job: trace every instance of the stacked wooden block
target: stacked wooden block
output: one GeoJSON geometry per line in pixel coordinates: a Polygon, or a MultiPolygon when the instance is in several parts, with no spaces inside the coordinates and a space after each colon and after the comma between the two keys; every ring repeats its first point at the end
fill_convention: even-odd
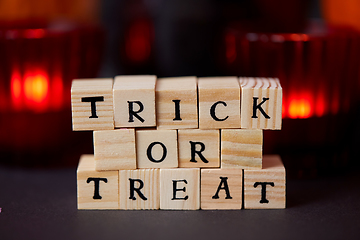
{"type": "Polygon", "coordinates": [[[214,77],[210,78],[183,77],[157,79],[156,76],[118,76],[112,79],[73,80],[71,91],[73,130],[78,131],[92,130],[94,138],[94,155],[83,155],[80,160],[77,172],[78,200],[78,209],[181,209],[194,210],[198,209],[285,208],[285,169],[279,156],[262,156],[263,129],[277,130],[281,129],[282,113],[282,89],[277,79],[263,78],[214,77]]]}

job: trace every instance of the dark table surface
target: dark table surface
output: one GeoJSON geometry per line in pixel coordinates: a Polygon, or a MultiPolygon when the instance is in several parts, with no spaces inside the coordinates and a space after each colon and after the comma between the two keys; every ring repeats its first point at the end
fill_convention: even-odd
{"type": "Polygon", "coordinates": [[[119,239],[252,239],[360,239],[360,175],[355,173],[333,177],[326,177],[310,180],[288,180],[287,185],[287,208],[283,210],[275,210],[193,211],[132,211],[102,210],[78,211],[76,200],[76,169],[49,170],[19,169],[0,167],[0,239],[119,239]]]}

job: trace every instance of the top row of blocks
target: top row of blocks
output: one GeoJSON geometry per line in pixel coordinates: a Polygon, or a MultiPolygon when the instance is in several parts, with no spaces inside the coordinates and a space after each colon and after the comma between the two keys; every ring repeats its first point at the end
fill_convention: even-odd
{"type": "Polygon", "coordinates": [[[156,127],[160,129],[180,129],[189,128],[212,129],[235,128],[266,129],[280,130],[282,121],[282,89],[278,79],[265,78],[209,77],[202,78],[190,77],[162,78],[158,79],[152,75],[145,75],[141,76],[116,76],[114,80],[110,78],[102,79],[81,79],[73,80],[71,92],[73,131],[94,130],[106,130],[125,127],[156,127]]]}

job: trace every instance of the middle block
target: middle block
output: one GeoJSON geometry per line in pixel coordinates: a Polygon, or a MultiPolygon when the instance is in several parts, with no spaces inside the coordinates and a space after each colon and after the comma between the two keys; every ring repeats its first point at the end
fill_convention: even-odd
{"type": "Polygon", "coordinates": [[[136,130],[136,142],[137,168],[178,168],[178,158],[177,135],[177,130],[136,130]]]}

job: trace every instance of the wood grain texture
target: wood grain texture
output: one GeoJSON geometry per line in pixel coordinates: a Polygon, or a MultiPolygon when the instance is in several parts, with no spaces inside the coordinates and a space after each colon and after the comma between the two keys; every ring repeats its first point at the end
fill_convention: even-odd
{"type": "Polygon", "coordinates": [[[188,130],[182,129],[184,130],[178,130],[178,141],[179,163],[179,168],[187,168],[210,167],[220,167],[220,134],[219,130],[186,129],[188,130]],[[194,155],[194,159],[192,159],[192,144],[195,148],[195,151],[198,151],[205,158],[205,162],[201,159],[198,153],[194,155]],[[190,160],[195,160],[195,162],[190,160]],[[204,149],[201,147],[204,146],[204,149]]]}
{"type": "Polygon", "coordinates": [[[209,77],[205,78],[199,78],[198,81],[199,105],[199,129],[211,129],[234,128],[240,128],[240,87],[238,81],[236,77],[209,77]],[[215,105],[215,116],[223,121],[217,121],[212,117],[211,113],[211,109],[218,101],[225,102],[215,105]]]}
{"type": "Polygon", "coordinates": [[[136,130],[136,141],[137,163],[137,168],[178,168],[178,158],[177,135],[177,130],[136,130]],[[150,159],[148,154],[150,151],[152,159],[150,159]]]}
{"type": "Polygon", "coordinates": [[[160,129],[173,129],[194,128],[198,128],[198,121],[197,98],[197,77],[177,77],[175,78],[167,78],[157,79],[156,88],[156,105],[157,127],[160,129]],[[179,101],[179,116],[175,115],[176,103],[172,100],[179,101]]]}
{"type": "Polygon", "coordinates": [[[243,177],[242,169],[201,169],[201,209],[241,209],[242,205],[242,175],[243,177]],[[226,191],[228,188],[228,194],[226,191]]]}
{"type": "Polygon", "coordinates": [[[96,171],[109,170],[136,169],[135,131],[134,129],[119,129],[115,130],[94,131],[93,136],[94,145],[95,167],[96,171]]]}
{"type": "Polygon", "coordinates": [[[256,170],[254,169],[244,170],[244,207],[247,209],[268,209],[285,208],[286,204],[286,174],[284,166],[279,155],[264,155],[263,160],[263,169],[256,170]],[[266,194],[265,198],[268,202],[261,203],[262,198],[262,185],[258,184],[256,187],[257,182],[267,183],[266,186],[266,194]],[[273,186],[269,185],[273,182],[273,186]]]}
{"type": "Polygon", "coordinates": [[[177,210],[196,210],[200,208],[200,169],[182,169],[160,169],[160,209],[177,210]],[[175,194],[175,199],[174,196],[174,189],[176,189],[175,194]],[[174,187],[174,181],[175,183],[175,188],[174,187]]]}
{"type": "Polygon", "coordinates": [[[156,126],[155,98],[155,94],[156,76],[150,75],[144,75],[142,76],[116,76],[115,78],[113,90],[114,100],[114,115],[115,127],[147,127],[156,126]],[[134,116],[131,123],[129,112],[129,102],[132,102],[134,112],[138,112],[141,107],[137,102],[141,102],[143,106],[143,110],[137,114],[143,119],[141,120],[134,116]]]}
{"type": "Polygon", "coordinates": [[[77,193],[78,209],[119,209],[119,190],[118,171],[107,171],[99,172],[95,171],[95,161],[93,155],[82,155],[80,159],[77,171],[77,193]],[[105,180],[99,180],[99,189],[98,193],[102,199],[94,199],[95,195],[95,181],[90,178],[96,178],[107,179],[105,180]]]}
{"type": "Polygon", "coordinates": [[[263,135],[263,131],[258,129],[221,129],[221,168],[231,168],[252,169],[250,168],[261,169],[262,167],[262,151],[263,135]]]}
{"type": "Polygon", "coordinates": [[[74,131],[97,130],[105,130],[114,129],[113,95],[112,91],[113,85],[113,79],[109,78],[103,79],[77,79],[73,80],[71,90],[72,121],[72,128],[74,131]],[[91,106],[91,102],[83,102],[82,99],[90,97],[103,97],[103,101],[98,101],[95,103],[96,111],[97,118],[91,118],[92,114],[91,106]]]}
{"type": "Polygon", "coordinates": [[[282,88],[278,79],[274,78],[239,78],[241,89],[241,127],[244,128],[261,129],[265,129],[280,130],[282,123],[282,88]],[[256,108],[256,117],[258,118],[253,118],[254,97],[257,98],[257,106],[261,105],[260,106],[264,111],[270,118],[266,118],[265,115],[260,112],[259,108],[256,108]],[[262,104],[261,104],[264,100],[264,98],[269,98],[262,104]]]}
{"type": "Polygon", "coordinates": [[[139,169],[137,170],[123,170],[119,171],[119,180],[120,192],[119,197],[120,209],[124,209],[128,210],[132,209],[136,210],[143,209],[155,209],[155,210],[160,208],[160,176],[159,169],[139,169]],[[133,184],[133,187],[139,190],[142,195],[141,197],[137,191],[131,191],[130,184],[133,184]]]}

